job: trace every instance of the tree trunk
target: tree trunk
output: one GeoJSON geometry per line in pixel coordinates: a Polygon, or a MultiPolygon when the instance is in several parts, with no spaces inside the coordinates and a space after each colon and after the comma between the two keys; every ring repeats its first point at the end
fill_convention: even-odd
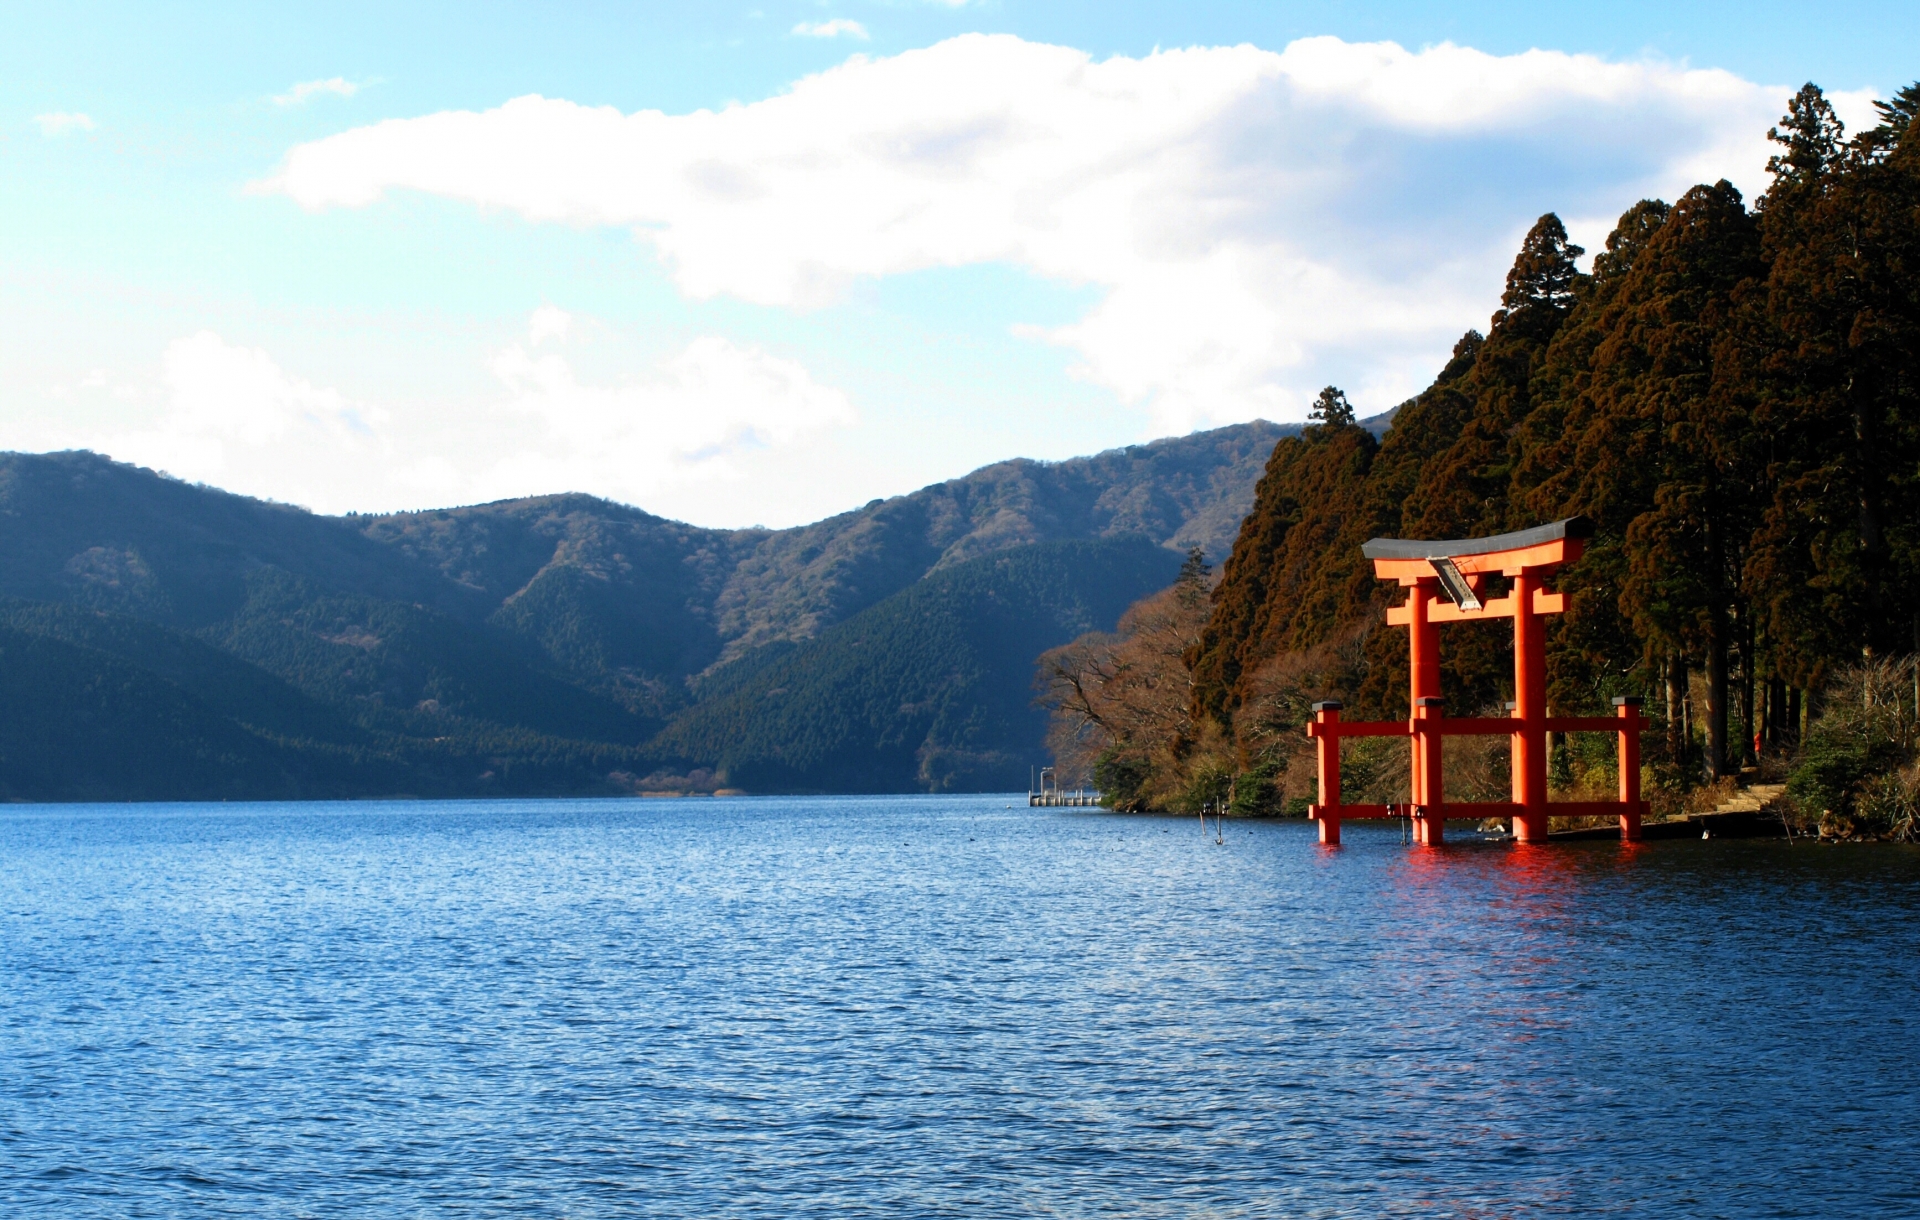
{"type": "Polygon", "coordinates": [[[1768,754],[1783,752],[1792,735],[1787,690],[1784,680],[1778,677],[1772,677],[1767,684],[1766,746],[1768,754]]]}
{"type": "Polygon", "coordinates": [[[1666,665],[1666,721],[1668,755],[1676,766],[1682,765],[1686,757],[1688,741],[1688,727],[1686,722],[1687,662],[1683,655],[1675,653],[1668,657],[1666,665]]]}
{"type": "Polygon", "coordinates": [[[1758,731],[1755,717],[1756,667],[1754,658],[1755,634],[1752,618],[1743,605],[1739,614],[1740,632],[1740,661],[1741,739],[1738,754],[1743,766],[1757,765],[1758,731]]]}
{"type": "Polygon", "coordinates": [[[1716,606],[1709,617],[1706,664],[1707,708],[1705,773],[1710,780],[1720,779],[1728,773],[1727,733],[1728,723],[1728,625],[1724,608],[1716,606]]]}

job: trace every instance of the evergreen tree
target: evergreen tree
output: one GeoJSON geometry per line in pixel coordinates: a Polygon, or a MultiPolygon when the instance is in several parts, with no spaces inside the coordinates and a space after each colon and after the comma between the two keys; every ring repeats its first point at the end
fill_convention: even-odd
{"type": "Polygon", "coordinates": [[[1909,85],[1896,93],[1891,100],[1876,100],[1873,105],[1881,118],[1880,131],[1884,132],[1884,137],[1876,139],[1875,143],[1891,147],[1899,144],[1915,117],[1920,115],[1920,82],[1909,85]]]}
{"type": "Polygon", "coordinates": [[[1355,424],[1355,413],[1343,392],[1333,385],[1322,389],[1309,413],[1309,420],[1320,425],[1342,426],[1355,424]]]}
{"type": "Polygon", "coordinates": [[[1611,339],[1596,352],[1592,379],[1603,411],[1574,459],[1583,470],[1583,500],[1614,522],[1632,513],[1624,528],[1625,569],[1620,601],[1649,647],[1702,657],[1707,675],[1707,768],[1715,776],[1729,773],[1735,761],[1728,751],[1728,661],[1735,621],[1745,622],[1740,580],[1751,534],[1764,502],[1764,465],[1753,429],[1745,365],[1726,341],[1741,304],[1763,273],[1758,234],[1737,190],[1725,181],[1687,192],[1641,254],[1621,294],[1627,307],[1611,339]]]}
{"type": "Polygon", "coordinates": [[[1212,565],[1206,560],[1204,550],[1198,546],[1190,547],[1183,561],[1174,585],[1183,604],[1198,605],[1207,601],[1211,583],[1212,565]]]}
{"type": "MultiPolygon", "coordinates": [[[[1432,386],[1399,408],[1371,466],[1365,496],[1374,535],[1410,536],[1408,505],[1414,502],[1436,462],[1470,426],[1479,403],[1473,379],[1488,339],[1476,330],[1469,330],[1456,342],[1449,360],[1432,386]]],[[[1408,674],[1403,635],[1396,631],[1374,631],[1364,640],[1365,674],[1354,701],[1355,715],[1396,716],[1407,714],[1408,674]]],[[[1478,657],[1470,660],[1463,672],[1459,649],[1443,649],[1443,674],[1449,690],[1468,690],[1482,702],[1498,691],[1497,679],[1487,674],[1478,657]]],[[[1374,581],[1370,565],[1359,561],[1356,551],[1351,570],[1356,587],[1353,599],[1378,615],[1399,599],[1398,591],[1374,581]]]]}
{"type": "Polygon", "coordinates": [[[1782,151],[1768,158],[1767,172],[1774,177],[1773,187],[1761,205],[1763,209],[1802,192],[1816,190],[1825,183],[1832,168],[1841,155],[1844,127],[1819,87],[1810,82],[1798,91],[1789,103],[1789,110],[1777,126],[1768,130],[1768,139],[1782,146],[1782,151]]]}
{"type": "MultiPolygon", "coordinates": [[[[1449,538],[1491,535],[1513,527],[1515,512],[1510,497],[1519,450],[1517,432],[1534,408],[1531,386],[1538,365],[1584,286],[1575,261],[1584,251],[1569,242],[1560,219],[1549,212],[1530,229],[1509,272],[1502,301],[1484,340],[1472,344],[1471,365],[1433,403],[1451,418],[1439,429],[1426,419],[1423,441],[1438,447],[1418,459],[1418,475],[1405,483],[1392,533],[1408,538],[1449,538]]],[[[1442,670],[1456,707],[1481,707],[1510,694],[1511,634],[1478,630],[1454,633],[1443,653],[1442,670]]],[[[1404,707],[1404,656],[1395,657],[1390,632],[1368,642],[1370,665],[1364,696],[1398,711],[1404,707]]],[[[1410,454],[1395,454],[1403,479],[1410,454]]]]}
{"type": "Polygon", "coordinates": [[[1360,556],[1360,545],[1380,529],[1369,494],[1368,473],[1379,446],[1372,434],[1351,424],[1326,424],[1279,441],[1256,491],[1255,506],[1245,521],[1212,596],[1212,612],[1190,658],[1194,682],[1194,719],[1228,729],[1245,695],[1245,682],[1265,658],[1281,651],[1307,648],[1366,613],[1375,593],[1370,570],[1360,556]]]}
{"type": "Polygon", "coordinates": [[[1765,626],[1784,673],[1800,684],[1813,685],[1829,665],[1867,649],[1911,650],[1920,640],[1914,609],[1920,599],[1920,408],[1920,288],[1920,142],[1905,114],[1917,94],[1910,87],[1884,109],[1890,121],[1841,147],[1839,126],[1818,90],[1810,86],[1799,94],[1776,139],[1788,150],[1772,162],[1776,178],[1761,206],[1761,232],[1769,264],[1764,319],[1770,342],[1759,414],[1772,439],[1774,496],[1760,532],[1747,578],[1764,596],[1765,626]]]}
{"type": "Polygon", "coordinates": [[[1518,451],[1513,482],[1513,523],[1517,526],[1580,514],[1592,518],[1598,527],[1581,563],[1561,575],[1558,585],[1567,598],[1567,612],[1548,623],[1549,700],[1558,708],[1605,707],[1605,696],[1640,688],[1632,679],[1644,658],[1644,644],[1622,603],[1627,559],[1621,545],[1632,514],[1620,511],[1635,500],[1616,481],[1637,467],[1616,458],[1595,468],[1590,458],[1605,442],[1588,436],[1606,419],[1606,397],[1595,393],[1593,382],[1597,354],[1614,336],[1631,304],[1622,294],[1640,255],[1673,210],[1664,201],[1642,200],[1621,215],[1567,319],[1537,366],[1530,392],[1535,407],[1514,434],[1518,451]]]}
{"type": "Polygon", "coordinates": [[[1555,329],[1574,302],[1582,278],[1575,263],[1584,250],[1569,243],[1563,224],[1555,214],[1547,213],[1539,219],[1523,240],[1522,248],[1508,274],[1502,300],[1502,311],[1506,316],[1525,315],[1538,319],[1533,324],[1548,330],[1555,329]]]}
{"type": "Polygon", "coordinates": [[[1511,524],[1508,497],[1516,451],[1514,431],[1532,411],[1531,384],[1536,367],[1570,310],[1583,280],[1574,261],[1585,251],[1569,243],[1560,219],[1549,212],[1530,229],[1508,275],[1501,309],[1494,315],[1486,340],[1477,346],[1472,367],[1457,388],[1473,405],[1444,450],[1428,461],[1402,512],[1402,536],[1436,538],[1471,536],[1501,532],[1511,524]]]}
{"type": "MultiPolygon", "coordinates": [[[[1193,654],[1193,713],[1217,727],[1239,726],[1263,675],[1321,673],[1308,659],[1338,644],[1363,659],[1342,669],[1341,690],[1355,716],[1397,715],[1405,710],[1405,635],[1370,627],[1398,592],[1375,583],[1357,548],[1369,533],[1431,538],[1477,536],[1582,512],[1599,525],[1583,561],[1559,577],[1570,608],[1549,627],[1550,698],[1563,710],[1667,682],[1672,754],[1690,748],[1678,732],[1691,669],[1705,670],[1708,771],[1725,775],[1741,760],[1730,725],[1736,703],[1751,734],[1755,680],[1814,688],[1825,670],[1862,652],[1920,651],[1920,123],[1920,84],[1878,105],[1881,124],[1849,140],[1817,86],[1798,91],[1773,135],[1772,186],[1751,211],[1728,182],[1693,188],[1672,205],[1646,200],[1626,212],[1586,277],[1558,219],[1547,215],[1528,233],[1486,336],[1469,331],[1432,387],[1403,405],[1377,448],[1317,410],[1316,426],[1278,446],[1213,599],[1213,613],[1193,654]]],[[[1507,633],[1463,629],[1446,635],[1441,667],[1451,706],[1472,711],[1500,694],[1511,668],[1507,633]]]]}

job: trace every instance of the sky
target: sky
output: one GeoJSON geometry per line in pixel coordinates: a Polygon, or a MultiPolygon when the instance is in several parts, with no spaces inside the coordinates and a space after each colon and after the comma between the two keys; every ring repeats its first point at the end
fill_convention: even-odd
{"type": "Polygon", "coordinates": [[[1550,210],[1591,250],[1630,204],[1725,176],[1752,197],[1765,187],[1766,131],[1801,82],[1821,83],[1851,126],[1871,121],[1870,102],[1920,77],[1920,5],[1862,0],[1838,12],[1772,3],[1026,3],[1021,0],[836,0],[746,4],[360,4],[72,3],[11,10],[0,49],[0,450],[86,448],[186,479],[329,512],[417,509],[578,490],[705,526],[797,525],[1015,456],[1052,460],[1254,418],[1298,422],[1322,385],[1340,385],[1363,415],[1389,409],[1429,382],[1462,332],[1486,326],[1522,233],[1550,210]]]}

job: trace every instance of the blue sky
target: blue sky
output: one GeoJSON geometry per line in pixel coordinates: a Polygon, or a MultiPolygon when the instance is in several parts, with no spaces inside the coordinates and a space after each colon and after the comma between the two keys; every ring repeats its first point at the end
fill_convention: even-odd
{"type": "Polygon", "coordinates": [[[753,5],[63,5],[9,16],[0,81],[0,446],[92,448],[186,477],[332,511],[429,506],[559,490],[591,491],[706,525],[795,524],[1016,454],[1051,459],[1258,415],[1297,420],[1320,383],[1342,384],[1364,411],[1385,409],[1425,382],[1461,330],[1484,323],[1518,234],[1544,209],[1558,210],[1590,245],[1633,200],[1722,174],[1752,192],[1785,88],[1817,79],[1850,115],[1919,74],[1920,5],[1856,5],[1827,25],[1788,5],[947,4],[845,2],[753,5]]]}

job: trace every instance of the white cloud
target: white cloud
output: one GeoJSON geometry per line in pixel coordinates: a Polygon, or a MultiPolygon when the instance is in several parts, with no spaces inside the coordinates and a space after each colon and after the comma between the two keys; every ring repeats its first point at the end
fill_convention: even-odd
{"type": "Polygon", "coordinates": [[[844,35],[861,40],[869,40],[869,33],[863,24],[855,20],[843,18],[835,18],[830,20],[813,23],[801,22],[793,27],[791,33],[796,36],[804,36],[822,38],[833,38],[844,35]]]}
{"type": "MultiPolygon", "coordinates": [[[[169,343],[155,375],[111,391],[137,405],[138,424],[86,424],[78,411],[45,435],[17,435],[11,443],[29,448],[85,447],[192,480],[331,512],[440,505],[576,490],[668,511],[714,504],[720,488],[741,483],[744,459],[805,443],[856,418],[846,394],[816,381],[800,363],[718,337],[699,337],[640,376],[605,383],[580,376],[565,350],[576,320],[556,306],[544,305],[530,315],[525,340],[504,344],[486,358],[495,391],[464,401],[431,401],[388,408],[367,404],[289,373],[264,350],[231,343],[209,330],[169,343]]],[[[93,370],[54,396],[62,401],[110,387],[105,370],[93,370]]],[[[754,512],[758,518],[780,517],[782,492],[754,487],[754,512]]]]}
{"type": "Polygon", "coordinates": [[[495,355],[490,368],[510,395],[498,412],[535,424],[535,429],[489,476],[498,487],[584,489],[638,503],[656,502],[663,491],[686,483],[738,477],[738,459],[753,451],[792,444],[826,428],[854,423],[854,410],[842,391],[817,383],[801,364],[712,335],[696,339],[646,377],[612,385],[584,384],[563,354],[528,351],[553,332],[550,319],[534,315],[527,345],[512,344],[495,355]]]}
{"type": "Polygon", "coordinates": [[[34,116],[32,121],[40,127],[42,134],[50,138],[61,136],[73,131],[90,131],[96,129],[97,123],[86,113],[51,112],[34,116]]]}
{"type": "Polygon", "coordinates": [[[1084,318],[1039,334],[1078,353],[1077,375],[1151,409],[1157,431],[1264,415],[1298,419],[1321,384],[1340,383],[1365,410],[1383,409],[1428,381],[1462,329],[1485,323],[1520,235],[1541,211],[1558,210],[1591,243],[1629,203],[1726,174],[1750,192],[1763,184],[1767,128],[1784,108],[1786,93],[1718,71],[1536,51],[1501,57],[1447,44],[1413,53],[1394,44],[1305,38],[1276,53],[1245,45],[1096,60],[1078,50],[972,34],[890,58],[855,57],[766,101],[683,115],[620,111],[529,95],[485,112],[447,112],[367,126],[294,148],[267,188],[311,208],[368,206],[390,189],[424,191],[551,222],[629,227],[661,252],[684,294],[804,308],[832,302],[850,281],[933,268],[999,262],[1104,293],[1084,318]]]}
{"type": "Polygon", "coordinates": [[[372,431],[361,411],[338,393],[289,376],[263,351],[229,344],[210,330],[171,343],[162,357],[162,382],[170,392],[172,413],[166,426],[172,431],[234,441],[254,448],[299,432],[347,441],[370,436],[372,431]]]}
{"type": "Polygon", "coordinates": [[[274,96],[271,101],[277,106],[289,106],[302,104],[318,95],[332,95],[351,98],[364,86],[337,76],[332,78],[307,81],[294,84],[286,93],[274,96]]]}
{"type": "Polygon", "coordinates": [[[202,331],[169,344],[162,356],[159,383],[166,406],[147,426],[85,441],[121,458],[248,493],[302,501],[329,469],[392,455],[382,431],[387,414],[351,402],[338,392],[289,376],[263,351],[230,344],[213,331],[202,331]]]}
{"type": "Polygon", "coordinates": [[[543,304],[532,312],[529,324],[529,346],[537,346],[545,339],[565,339],[572,326],[572,315],[552,304],[543,304]]]}

